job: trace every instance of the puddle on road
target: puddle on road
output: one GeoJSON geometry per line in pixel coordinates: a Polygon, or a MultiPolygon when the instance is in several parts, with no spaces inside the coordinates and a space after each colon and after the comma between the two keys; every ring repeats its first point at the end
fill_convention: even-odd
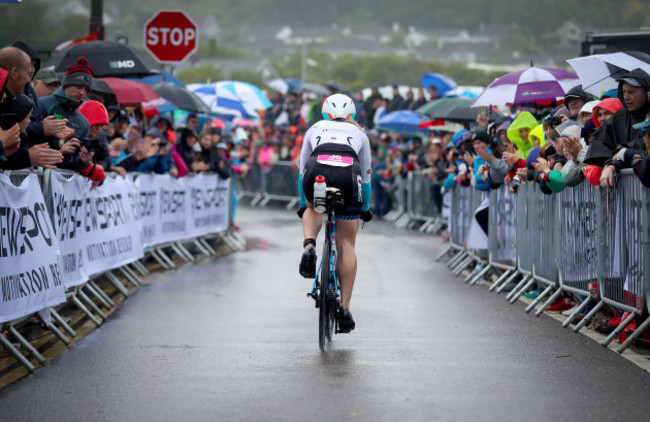
{"type": "Polygon", "coordinates": [[[250,251],[255,250],[266,251],[276,249],[278,245],[273,245],[269,243],[266,239],[260,238],[255,238],[245,237],[246,243],[246,247],[245,251],[250,251]]]}

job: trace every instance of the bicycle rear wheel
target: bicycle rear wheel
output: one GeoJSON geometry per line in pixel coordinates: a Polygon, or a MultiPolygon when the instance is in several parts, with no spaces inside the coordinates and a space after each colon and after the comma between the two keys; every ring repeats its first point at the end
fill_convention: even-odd
{"type": "Polygon", "coordinates": [[[326,234],[324,242],[320,274],[319,316],[319,343],[320,349],[324,352],[329,341],[331,341],[331,334],[333,326],[331,322],[331,317],[332,311],[330,308],[329,273],[330,261],[329,263],[331,246],[329,236],[330,235],[326,234]]]}

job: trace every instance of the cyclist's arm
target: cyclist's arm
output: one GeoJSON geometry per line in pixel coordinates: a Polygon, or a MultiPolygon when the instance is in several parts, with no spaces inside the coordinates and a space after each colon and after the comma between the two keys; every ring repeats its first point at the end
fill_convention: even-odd
{"type": "Polygon", "coordinates": [[[299,160],[299,175],[298,182],[299,202],[299,206],[304,209],[307,205],[304,193],[303,186],[303,175],[305,168],[306,163],[308,162],[312,154],[311,139],[313,131],[312,130],[313,127],[306,132],[304,137],[299,160]]]}
{"type": "Polygon", "coordinates": [[[303,141],[299,161],[299,171],[301,175],[304,173],[305,167],[307,163],[310,159],[313,151],[312,149],[311,140],[312,139],[314,126],[313,126],[304,134],[303,141]]]}
{"type": "Polygon", "coordinates": [[[371,192],[371,156],[369,140],[365,134],[363,134],[363,144],[361,149],[358,154],[360,163],[362,188],[362,211],[368,211],[370,206],[371,192]]]}

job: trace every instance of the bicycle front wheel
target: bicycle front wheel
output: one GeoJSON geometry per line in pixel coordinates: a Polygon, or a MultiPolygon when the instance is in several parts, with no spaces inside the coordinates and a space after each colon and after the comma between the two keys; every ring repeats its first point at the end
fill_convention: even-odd
{"type": "Polygon", "coordinates": [[[319,316],[319,345],[322,352],[324,352],[329,341],[331,341],[331,333],[332,327],[330,315],[332,312],[329,299],[330,294],[329,289],[329,282],[330,252],[331,246],[329,236],[326,236],[324,242],[320,274],[319,316]]]}

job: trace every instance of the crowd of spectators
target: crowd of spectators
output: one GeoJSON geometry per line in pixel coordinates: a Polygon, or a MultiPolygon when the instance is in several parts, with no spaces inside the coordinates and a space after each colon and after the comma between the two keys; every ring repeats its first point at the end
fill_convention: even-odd
{"type": "MultiPolygon", "coordinates": [[[[0,171],[39,167],[72,170],[90,178],[93,187],[100,185],[108,173],[144,172],[183,177],[190,172],[214,172],[225,179],[235,172],[245,179],[253,166],[267,167],[276,162],[286,162],[296,168],[304,132],[321,118],[320,105],[324,97],[308,92],[277,93],[272,99],[272,107],[262,115],[260,123],[243,126],[209,116],[188,115],[181,126],[166,115],[148,115],[140,108],[123,109],[91,91],[94,71],[88,60],[80,57],[60,79],[52,69],[42,68],[36,49],[21,41],[0,49],[0,171]]],[[[360,92],[348,93],[355,101],[357,122],[367,130],[373,153],[372,180],[373,191],[372,210],[380,218],[394,207],[396,189],[409,172],[417,171],[432,180],[430,197],[440,211],[444,208],[446,194],[457,185],[470,186],[484,191],[506,185],[515,193],[522,182],[533,182],[545,194],[552,194],[585,182],[611,189],[615,183],[615,175],[625,168],[632,168],[645,187],[650,187],[650,75],[636,68],[620,79],[618,89],[607,92],[597,99],[578,86],[568,91],[563,101],[554,107],[523,109],[513,108],[495,121],[481,115],[465,129],[455,132],[433,131],[426,137],[406,136],[376,129],[377,120],[385,113],[398,110],[413,110],[440,97],[435,89],[410,91],[403,97],[394,85],[392,98],[383,98],[375,85],[365,100],[360,92]]],[[[575,303],[563,298],[556,309],[567,312],[575,303]]]]}

